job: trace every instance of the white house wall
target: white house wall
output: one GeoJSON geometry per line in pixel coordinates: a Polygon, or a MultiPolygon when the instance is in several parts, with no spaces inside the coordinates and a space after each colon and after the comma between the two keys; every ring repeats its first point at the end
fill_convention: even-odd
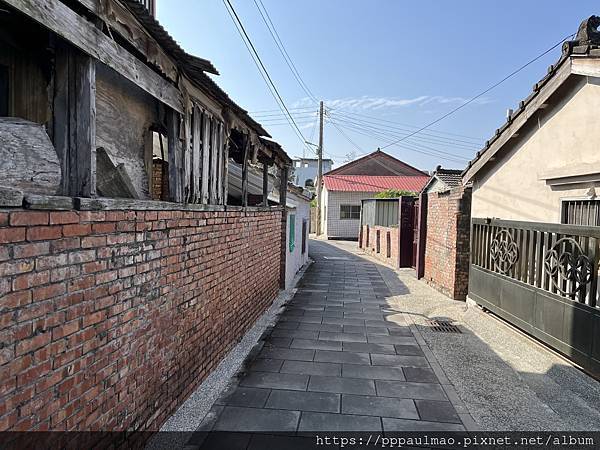
{"type": "Polygon", "coordinates": [[[600,88],[598,79],[581,77],[580,81],[573,85],[547,108],[540,111],[530,119],[531,124],[527,130],[521,130],[519,138],[514,138],[506,145],[512,145],[505,154],[490,164],[491,168],[485,174],[485,167],[475,175],[472,200],[472,216],[482,218],[489,217],[516,220],[560,223],[561,217],[561,199],[584,198],[592,186],[598,191],[599,182],[591,182],[552,187],[544,178],[549,174],[563,176],[573,176],[584,167],[600,167],[600,119],[600,88]]]}
{"type": "Polygon", "coordinates": [[[360,219],[340,219],[340,205],[354,205],[361,206],[361,200],[375,197],[376,192],[360,192],[330,191],[323,189],[326,208],[323,212],[327,215],[323,228],[324,232],[328,238],[345,238],[358,239],[360,224],[360,219]]]}
{"type": "Polygon", "coordinates": [[[293,204],[296,208],[289,208],[287,213],[286,236],[286,289],[291,287],[293,279],[298,271],[308,260],[308,243],[310,219],[310,202],[302,197],[298,196],[288,190],[287,197],[287,202],[293,204]],[[290,226],[291,216],[295,216],[295,241],[294,250],[290,253],[290,226]],[[302,226],[303,220],[306,220],[306,252],[302,254],[302,226]]]}

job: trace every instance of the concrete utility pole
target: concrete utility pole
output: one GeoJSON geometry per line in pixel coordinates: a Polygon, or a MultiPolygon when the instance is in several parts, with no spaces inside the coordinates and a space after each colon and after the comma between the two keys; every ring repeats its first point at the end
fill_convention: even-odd
{"type": "Polygon", "coordinates": [[[322,199],[322,162],[323,146],[323,142],[324,120],[323,101],[320,101],[319,118],[320,125],[319,130],[318,160],[317,193],[317,235],[321,235],[321,219],[322,215],[321,211],[322,199]]]}

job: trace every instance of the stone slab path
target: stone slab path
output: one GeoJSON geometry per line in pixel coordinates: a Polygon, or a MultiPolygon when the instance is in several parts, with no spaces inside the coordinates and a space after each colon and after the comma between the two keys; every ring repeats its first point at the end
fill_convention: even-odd
{"type": "Polygon", "coordinates": [[[262,347],[239,377],[216,403],[188,444],[189,448],[257,449],[262,448],[316,448],[314,438],[302,437],[303,433],[334,432],[461,431],[465,429],[448,393],[421,346],[401,314],[391,309],[387,298],[393,294],[375,264],[353,253],[348,253],[324,241],[311,241],[311,256],[315,261],[300,282],[296,293],[265,340],[262,347]],[[206,436],[205,431],[227,431],[206,436]]]}

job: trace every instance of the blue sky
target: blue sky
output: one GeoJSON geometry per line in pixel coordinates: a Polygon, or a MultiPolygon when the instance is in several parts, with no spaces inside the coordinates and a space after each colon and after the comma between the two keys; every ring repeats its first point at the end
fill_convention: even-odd
{"type": "MultiPolygon", "coordinates": [[[[600,15],[600,6],[595,1],[500,1],[300,0],[261,0],[287,50],[305,83],[318,99],[323,99],[329,111],[325,129],[324,153],[339,165],[350,152],[355,156],[372,151],[436,119],[488,87],[570,34],[576,32],[581,20],[595,13],[600,15]]],[[[212,61],[221,74],[213,78],[239,105],[248,110],[292,156],[303,156],[303,146],[283,117],[253,62],[221,0],[158,0],[158,19],[188,52],[212,61]]],[[[558,48],[500,86],[430,129],[385,150],[410,164],[431,171],[438,163],[445,167],[462,168],[478,148],[504,122],[507,108],[515,108],[561,53],[558,48]]],[[[230,0],[306,139],[317,142],[316,117],[317,106],[299,86],[276,46],[253,0],[230,0]]]]}

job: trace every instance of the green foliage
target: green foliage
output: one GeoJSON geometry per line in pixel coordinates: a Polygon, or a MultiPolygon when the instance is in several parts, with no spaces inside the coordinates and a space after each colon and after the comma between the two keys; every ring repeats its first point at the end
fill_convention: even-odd
{"type": "Polygon", "coordinates": [[[310,203],[310,207],[316,208],[317,206],[317,202],[316,197],[312,199],[310,203]]]}
{"type": "Polygon", "coordinates": [[[411,196],[416,197],[418,194],[415,192],[403,190],[389,189],[378,193],[373,197],[378,198],[397,198],[403,196],[411,196]]]}

